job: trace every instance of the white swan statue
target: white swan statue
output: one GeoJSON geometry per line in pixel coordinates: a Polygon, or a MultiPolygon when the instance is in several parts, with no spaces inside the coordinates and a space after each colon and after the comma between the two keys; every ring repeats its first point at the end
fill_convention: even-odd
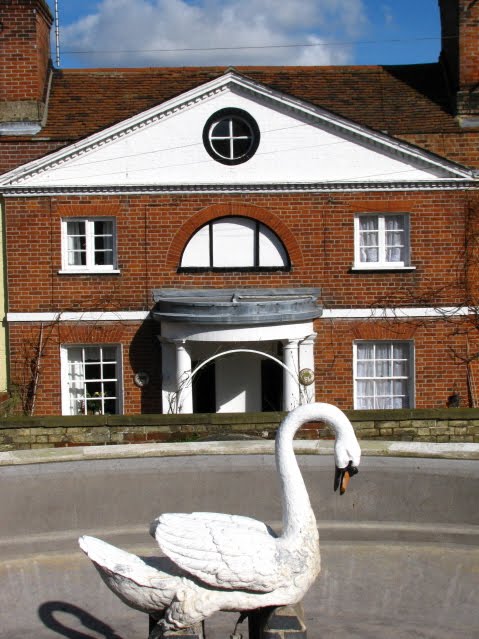
{"type": "Polygon", "coordinates": [[[319,542],[316,521],[293,450],[293,436],[302,425],[311,421],[325,421],[335,432],[335,460],[336,464],[335,487],[343,493],[351,476],[357,472],[361,451],[351,423],[341,410],[326,403],[313,403],[298,407],[289,413],[281,423],[276,438],[276,464],[282,486],[283,532],[279,537],[266,524],[244,516],[199,512],[188,514],[163,514],[152,523],[150,531],[166,556],[154,559],[140,558],[92,537],[82,536],[79,541],[81,548],[93,562],[108,587],[126,604],[149,614],[160,623],[163,630],[176,630],[192,626],[218,611],[247,611],[268,606],[284,606],[299,603],[320,572],[319,542]]]}

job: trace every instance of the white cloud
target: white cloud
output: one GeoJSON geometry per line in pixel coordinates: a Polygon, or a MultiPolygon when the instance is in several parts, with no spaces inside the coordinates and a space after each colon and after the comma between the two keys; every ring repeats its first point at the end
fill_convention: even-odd
{"type": "Polygon", "coordinates": [[[352,60],[352,47],[347,41],[359,36],[367,25],[363,0],[109,0],[101,0],[94,12],[62,28],[62,48],[66,51],[80,51],[99,52],[76,57],[81,66],[148,66],[207,65],[346,64],[352,60]],[[180,49],[217,49],[213,51],[177,51],[180,49]],[[346,44],[317,46],[332,41],[342,41],[346,44]],[[290,46],[303,43],[315,46],[301,47],[290,46]],[[102,51],[115,52],[106,54],[102,51]]]}

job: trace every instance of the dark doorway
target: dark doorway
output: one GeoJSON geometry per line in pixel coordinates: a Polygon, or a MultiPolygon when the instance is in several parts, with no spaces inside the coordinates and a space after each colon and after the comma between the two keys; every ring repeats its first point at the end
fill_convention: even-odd
{"type": "Polygon", "coordinates": [[[261,361],[261,375],[262,397],[262,412],[281,411],[283,404],[283,371],[280,365],[269,359],[265,359],[261,361]]]}
{"type": "MultiPolygon", "coordinates": [[[[193,386],[192,390],[193,396],[193,413],[216,413],[215,372],[215,362],[213,361],[207,364],[197,372],[193,378],[193,386]]],[[[193,370],[201,362],[193,362],[193,370]]]]}

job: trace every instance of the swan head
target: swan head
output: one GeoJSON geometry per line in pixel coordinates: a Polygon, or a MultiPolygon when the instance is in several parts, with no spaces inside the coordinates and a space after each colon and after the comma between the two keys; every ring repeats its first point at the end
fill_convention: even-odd
{"type": "Polygon", "coordinates": [[[343,419],[347,422],[336,439],[335,448],[335,458],[336,466],[334,484],[335,492],[339,487],[340,495],[344,494],[351,478],[360,471],[358,467],[360,463],[361,454],[361,450],[352,426],[345,414],[343,419]]]}

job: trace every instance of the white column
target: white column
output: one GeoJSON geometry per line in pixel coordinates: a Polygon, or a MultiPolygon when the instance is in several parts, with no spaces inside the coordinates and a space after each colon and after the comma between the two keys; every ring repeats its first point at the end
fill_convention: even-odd
{"type": "Polygon", "coordinates": [[[294,408],[300,404],[300,397],[298,376],[299,370],[298,345],[299,339],[293,339],[283,343],[283,362],[288,369],[283,371],[283,409],[288,411],[294,408]]]}
{"type": "MultiPolygon", "coordinates": [[[[314,346],[317,335],[316,333],[312,333],[304,339],[299,342],[299,370],[310,369],[315,373],[314,346]]],[[[310,403],[315,401],[315,384],[314,381],[309,385],[301,387],[302,403],[310,403]]]]}
{"type": "Polygon", "coordinates": [[[193,413],[193,408],[192,382],[191,377],[191,358],[189,353],[185,347],[185,341],[175,341],[176,355],[176,390],[177,394],[176,411],[179,413],[193,413]]]}

